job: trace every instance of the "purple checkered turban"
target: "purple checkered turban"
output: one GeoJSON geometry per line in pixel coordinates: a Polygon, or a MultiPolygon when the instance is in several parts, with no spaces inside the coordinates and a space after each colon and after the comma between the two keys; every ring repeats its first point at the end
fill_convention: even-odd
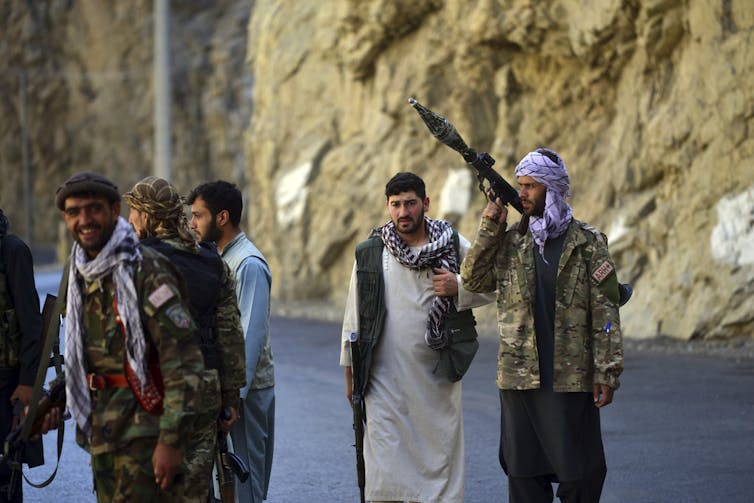
{"type": "Polygon", "coordinates": [[[530,228],[534,241],[538,246],[540,253],[544,260],[544,245],[547,239],[559,237],[566,231],[572,219],[572,209],[565,199],[571,197],[570,189],[570,181],[564,161],[555,151],[545,148],[541,148],[529,153],[520,161],[515,170],[515,176],[530,176],[547,188],[543,217],[530,216],[530,228]]]}

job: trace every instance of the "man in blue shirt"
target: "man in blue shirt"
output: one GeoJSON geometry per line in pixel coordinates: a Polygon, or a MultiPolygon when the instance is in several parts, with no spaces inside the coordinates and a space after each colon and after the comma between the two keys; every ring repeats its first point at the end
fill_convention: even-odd
{"type": "Polygon", "coordinates": [[[210,241],[216,244],[221,255],[235,275],[236,289],[245,339],[246,361],[246,386],[241,389],[240,420],[230,429],[235,452],[247,462],[251,475],[247,482],[238,484],[237,501],[259,503],[266,498],[272,462],[274,439],[274,384],[273,357],[270,345],[269,328],[271,273],[265,258],[239,227],[243,205],[241,191],[234,185],[223,180],[199,185],[188,196],[187,203],[191,205],[191,227],[201,241],[210,241]]]}

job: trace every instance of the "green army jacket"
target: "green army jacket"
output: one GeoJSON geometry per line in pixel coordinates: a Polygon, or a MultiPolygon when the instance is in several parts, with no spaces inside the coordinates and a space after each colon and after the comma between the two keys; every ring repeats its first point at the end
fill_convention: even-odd
{"type": "MultiPolygon", "coordinates": [[[[148,339],[157,351],[164,384],[164,412],[159,415],[148,414],[140,405],[131,388],[109,388],[92,391],[92,435],[90,444],[78,428],[76,441],[93,455],[115,451],[137,437],[157,437],[159,443],[179,447],[193,426],[194,417],[201,408],[198,398],[200,387],[200,375],[204,368],[202,356],[193,335],[195,326],[189,312],[179,274],[169,261],[160,254],[144,246],[139,246],[144,260],[134,273],[134,281],[139,300],[142,322],[148,339]],[[163,287],[156,307],[150,300],[150,295],[163,285],[167,286],[173,295],[167,296],[163,287]]],[[[124,374],[124,337],[115,322],[113,305],[114,287],[112,276],[108,275],[87,285],[81,277],[69,278],[80,283],[83,296],[84,351],[86,372],[98,374],[124,374]]]]}
{"type": "MultiPolygon", "coordinates": [[[[603,235],[595,229],[573,219],[567,231],[558,267],[554,337],[554,375],[553,390],[559,392],[591,392],[595,383],[606,384],[617,389],[623,365],[622,341],[618,309],[619,297],[617,275],[603,235]]],[[[466,289],[475,292],[497,292],[498,321],[500,344],[498,359],[497,384],[500,389],[522,390],[540,388],[540,377],[534,320],[535,273],[533,240],[530,232],[521,237],[514,226],[506,230],[490,219],[483,217],[476,238],[461,267],[461,275],[466,289]]]]}

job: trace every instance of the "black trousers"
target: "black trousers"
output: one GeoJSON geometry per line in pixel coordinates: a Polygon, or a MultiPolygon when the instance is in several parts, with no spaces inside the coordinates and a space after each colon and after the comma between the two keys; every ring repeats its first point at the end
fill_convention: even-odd
{"type": "MultiPolygon", "coordinates": [[[[13,407],[11,404],[10,399],[18,383],[18,376],[12,374],[4,373],[0,379],[0,442],[2,442],[11,430],[13,415],[13,407]]],[[[10,499],[8,496],[8,488],[11,476],[11,469],[5,461],[0,464],[0,503],[12,502],[15,503],[22,501],[22,477],[20,472],[16,472],[16,479],[12,491],[13,495],[10,499]]]]}
{"type": "MultiPolygon", "coordinates": [[[[522,478],[508,476],[509,503],[551,503],[553,499],[553,488],[552,483],[558,481],[554,475],[547,475],[522,478]]],[[[599,502],[604,480],[604,471],[602,477],[594,476],[588,479],[576,481],[560,482],[557,492],[557,497],[564,503],[595,503],[599,502]]]]}
{"type": "Polygon", "coordinates": [[[542,390],[515,391],[501,390],[501,421],[500,462],[508,477],[509,503],[549,503],[553,501],[552,483],[559,483],[557,497],[564,503],[590,503],[599,501],[606,473],[606,468],[599,421],[599,411],[593,404],[591,393],[558,393],[542,390]]]}

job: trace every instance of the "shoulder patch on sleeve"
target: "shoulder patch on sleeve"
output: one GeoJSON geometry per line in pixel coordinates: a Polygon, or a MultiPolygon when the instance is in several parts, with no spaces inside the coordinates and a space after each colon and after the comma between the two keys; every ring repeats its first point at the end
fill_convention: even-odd
{"type": "Polygon", "coordinates": [[[181,304],[177,303],[172,306],[165,311],[166,316],[172,321],[175,326],[184,329],[190,327],[191,319],[189,315],[182,306],[181,304]]]}
{"type": "Polygon", "coordinates": [[[610,274],[615,268],[606,260],[593,272],[592,277],[594,278],[598,285],[602,283],[610,274]]]}
{"type": "Polygon", "coordinates": [[[157,309],[174,296],[174,293],[167,284],[163,284],[156,289],[148,296],[148,301],[157,309]]]}
{"type": "Polygon", "coordinates": [[[607,245],[607,236],[596,228],[590,225],[583,222],[579,222],[580,227],[584,230],[590,233],[597,239],[607,245]]]}

